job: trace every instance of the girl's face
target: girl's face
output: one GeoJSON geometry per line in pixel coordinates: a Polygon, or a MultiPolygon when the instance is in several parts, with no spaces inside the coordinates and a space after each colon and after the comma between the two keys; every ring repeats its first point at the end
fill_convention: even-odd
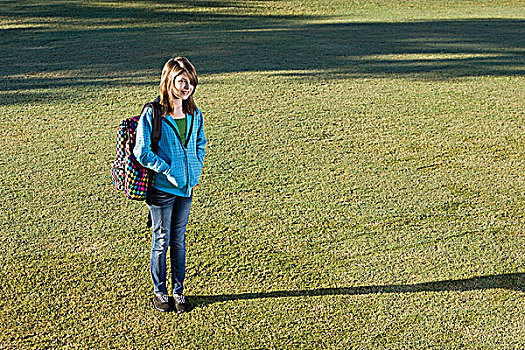
{"type": "Polygon", "coordinates": [[[179,98],[185,100],[189,98],[193,92],[194,90],[194,86],[191,82],[191,81],[187,74],[183,72],[175,77],[174,79],[173,90],[174,95],[179,98]]]}

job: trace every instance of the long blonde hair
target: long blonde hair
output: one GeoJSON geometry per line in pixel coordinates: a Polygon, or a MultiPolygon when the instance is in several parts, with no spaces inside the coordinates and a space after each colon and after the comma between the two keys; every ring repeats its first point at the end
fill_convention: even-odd
{"type": "Polygon", "coordinates": [[[174,78],[183,73],[187,74],[194,88],[189,98],[182,101],[183,112],[194,115],[197,110],[197,107],[193,99],[193,94],[198,84],[198,80],[196,71],[194,67],[188,59],[184,57],[178,57],[168,60],[165,65],[164,65],[159,86],[160,103],[162,107],[162,115],[166,115],[174,112],[174,102],[177,98],[173,93],[174,78]]]}

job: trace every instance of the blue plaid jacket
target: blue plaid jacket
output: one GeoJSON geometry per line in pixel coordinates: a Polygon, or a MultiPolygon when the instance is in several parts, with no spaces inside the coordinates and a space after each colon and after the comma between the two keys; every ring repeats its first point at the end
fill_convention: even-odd
{"type": "MultiPolygon", "coordinates": [[[[161,137],[157,154],[153,153],[151,149],[151,137],[153,109],[146,108],[140,118],[137,128],[136,141],[133,152],[137,160],[145,167],[153,170],[155,174],[153,185],[156,189],[179,196],[188,197],[192,195],[192,189],[199,181],[205,155],[206,138],[202,113],[199,109],[194,115],[187,114],[186,146],[184,146],[172,128],[168,125],[166,120],[162,121],[161,137]],[[171,184],[166,177],[169,173],[177,180],[178,188],[171,184]]],[[[169,121],[177,129],[176,123],[170,115],[163,117],[169,121]]]]}

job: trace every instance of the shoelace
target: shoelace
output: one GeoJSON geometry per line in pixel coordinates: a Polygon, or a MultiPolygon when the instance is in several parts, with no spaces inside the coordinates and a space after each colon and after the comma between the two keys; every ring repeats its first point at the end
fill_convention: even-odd
{"type": "Polygon", "coordinates": [[[166,295],[159,295],[157,296],[158,298],[161,302],[162,303],[168,303],[168,296],[166,295]]]}
{"type": "Polygon", "coordinates": [[[179,304],[185,304],[185,299],[184,295],[175,295],[174,297],[175,301],[179,304]]]}

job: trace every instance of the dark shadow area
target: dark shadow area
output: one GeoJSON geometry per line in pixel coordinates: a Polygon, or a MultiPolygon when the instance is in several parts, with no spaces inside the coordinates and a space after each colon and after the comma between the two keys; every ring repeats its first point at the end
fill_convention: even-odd
{"type": "Polygon", "coordinates": [[[329,296],[336,295],[357,295],[376,294],[399,293],[438,292],[461,292],[477,290],[502,289],[512,290],[521,292],[525,292],[525,273],[514,273],[512,274],[507,274],[477,277],[459,280],[451,280],[421,283],[409,285],[395,285],[369,286],[338,288],[327,288],[311,290],[291,291],[279,291],[263,293],[230,294],[211,296],[191,296],[191,302],[194,307],[204,306],[218,302],[272,298],[297,297],[329,296]]]}
{"type": "MultiPolygon", "coordinates": [[[[320,17],[254,15],[242,10],[257,3],[245,2],[211,1],[203,2],[181,1],[177,2],[149,1],[152,7],[142,9],[131,6],[119,8],[104,6],[100,3],[64,3],[53,5],[26,5],[14,2],[5,2],[1,17],[12,22],[12,26],[2,30],[0,38],[0,91],[29,90],[68,87],[99,86],[121,86],[129,84],[149,84],[155,82],[166,59],[175,53],[187,56],[197,65],[200,74],[262,71],[277,74],[331,78],[399,76],[421,79],[445,79],[457,77],[486,75],[505,76],[522,75],[525,71],[525,20],[498,19],[436,20],[395,23],[386,22],[310,24],[306,21],[329,19],[320,17]],[[225,7],[239,8],[239,15],[224,13],[216,9],[225,7]],[[200,5],[198,11],[191,10],[200,5]]],[[[19,99],[15,93],[3,103],[16,103],[19,99]]]]}

